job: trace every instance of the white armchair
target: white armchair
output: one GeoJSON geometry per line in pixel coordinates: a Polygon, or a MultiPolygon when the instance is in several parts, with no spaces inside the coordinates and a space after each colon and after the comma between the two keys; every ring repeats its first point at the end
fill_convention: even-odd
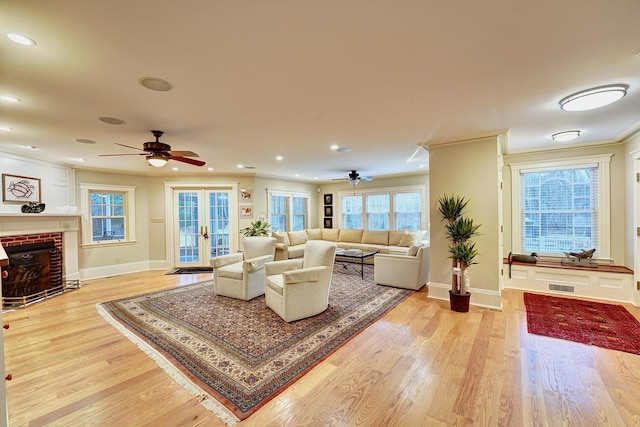
{"type": "Polygon", "coordinates": [[[276,244],[276,239],[269,237],[245,237],[243,244],[243,252],[220,256],[211,259],[210,263],[213,269],[214,287],[216,294],[244,300],[250,300],[265,293],[265,275],[264,264],[274,260],[276,244]]]}
{"type": "Polygon", "coordinates": [[[411,246],[408,255],[380,254],[374,255],[374,280],[376,284],[415,290],[422,288],[429,281],[430,259],[430,246],[411,246]],[[411,254],[415,247],[416,252],[414,256],[411,254]]]}
{"type": "Polygon", "coordinates": [[[265,264],[265,293],[266,305],[287,322],[290,322],[319,314],[328,308],[328,299],[337,245],[332,242],[317,240],[310,240],[305,244],[304,257],[302,258],[269,262],[265,264]]]}

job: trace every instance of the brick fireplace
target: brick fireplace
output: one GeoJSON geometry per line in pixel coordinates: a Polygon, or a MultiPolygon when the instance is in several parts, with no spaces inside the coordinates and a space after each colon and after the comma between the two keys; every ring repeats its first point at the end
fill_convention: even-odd
{"type": "Polygon", "coordinates": [[[37,245],[51,246],[50,255],[48,259],[49,265],[47,273],[55,286],[73,281],[78,281],[79,277],[78,260],[78,246],[79,216],[68,214],[14,214],[0,213],[0,243],[8,253],[20,251],[19,246],[23,245],[27,248],[43,249],[37,245]]]}

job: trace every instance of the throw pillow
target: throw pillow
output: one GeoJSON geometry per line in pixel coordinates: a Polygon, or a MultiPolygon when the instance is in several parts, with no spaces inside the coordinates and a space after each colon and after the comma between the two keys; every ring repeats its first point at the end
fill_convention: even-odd
{"type": "Polygon", "coordinates": [[[402,234],[402,236],[399,243],[398,242],[398,246],[403,247],[410,247],[414,242],[414,235],[411,233],[407,232],[402,234]]]}
{"type": "Polygon", "coordinates": [[[421,245],[415,243],[410,246],[408,251],[407,254],[409,256],[416,256],[421,245]]]}

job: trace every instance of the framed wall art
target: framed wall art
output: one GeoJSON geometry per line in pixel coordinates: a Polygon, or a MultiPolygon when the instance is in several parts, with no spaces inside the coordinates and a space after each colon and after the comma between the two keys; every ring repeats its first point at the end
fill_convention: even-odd
{"type": "Polygon", "coordinates": [[[332,205],[332,194],[325,194],[324,197],[324,204],[327,205],[332,205]]]}
{"type": "Polygon", "coordinates": [[[240,213],[241,217],[246,218],[252,217],[253,213],[252,206],[241,206],[240,209],[240,213]]]}
{"type": "Polygon", "coordinates": [[[333,207],[331,206],[324,206],[324,216],[327,217],[332,217],[333,215],[333,207]]]}
{"type": "Polygon", "coordinates": [[[324,228],[333,228],[333,218],[324,218],[324,228]]]}
{"type": "Polygon", "coordinates": [[[2,174],[3,196],[3,202],[12,202],[19,203],[32,202],[41,203],[41,182],[39,178],[35,178],[8,174],[2,174]]]}
{"type": "Polygon", "coordinates": [[[253,190],[251,189],[241,188],[240,191],[240,203],[244,203],[251,202],[253,201],[252,196],[253,190]]]}

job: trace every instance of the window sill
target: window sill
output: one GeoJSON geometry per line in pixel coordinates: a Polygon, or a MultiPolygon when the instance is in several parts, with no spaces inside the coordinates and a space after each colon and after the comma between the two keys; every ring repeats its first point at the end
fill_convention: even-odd
{"type": "Polygon", "coordinates": [[[86,243],[84,243],[80,246],[83,248],[93,248],[109,246],[115,246],[132,245],[138,242],[134,240],[113,240],[111,241],[105,241],[86,243]]]}
{"type": "MultiPolygon", "coordinates": [[[[633,274],[633,270],[621,265],[605,264],[601,264],[596,267],[581,267],[562,265],[560,259],[556,260],[540,260],[536,263],[513,262],[512,265],[514,266],[531,267],[548,268],[569,270],[588,271],[610,273],[633,274]]],[[[508,265],[508,258],[503,258],[503,264],[508,265]]]]}

